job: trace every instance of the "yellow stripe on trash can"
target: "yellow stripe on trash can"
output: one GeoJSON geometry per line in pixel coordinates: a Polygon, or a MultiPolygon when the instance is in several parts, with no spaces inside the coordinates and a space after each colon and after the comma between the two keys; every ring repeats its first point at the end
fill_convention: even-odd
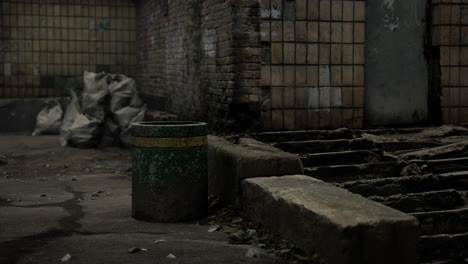
{"type": "Polygon", "coordinates": [[[176,138],[159,138],[137,137],[132,137],[132,145],[136,147],[151,148],[179,148],[194,147],[203,146],[207,145],[207,136],[200,136],[198,137],[176,138]]]}

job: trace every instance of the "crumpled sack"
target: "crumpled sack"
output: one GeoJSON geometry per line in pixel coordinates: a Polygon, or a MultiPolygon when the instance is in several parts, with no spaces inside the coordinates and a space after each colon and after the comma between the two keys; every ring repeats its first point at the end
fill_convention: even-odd
{"type": "Polygon", "coordinates": [[[69,130],[69,137],[67,143],[71,146],[81,148],[85,148],[94,147],[99,144],[100,135],[102,130],[102,121],[86,115],[79,114],[75,119],[72,125],[69,130]]]}
{"type": "Polygon", "coordinates": [[[120,131],[120,129],[117,123],[110,118],[108,118],[105,123],[104,126],[103,134],[101,139],[100,146],[104,147],[105,146],[109,146],[114,145],[119,143],[120,131]]]}
{"type": "Polygon", "coordinates": [[[113,113],[129,105],[137,91],[136,86],[135,80],[124,75],[115,75],[112,80],[109,86],[109,91],[111,96],[110,105],[110,111],[113,113]]]}
{"type": "Polygon", "coordinates": [[[60,104],[57,100],[50,100],[46,102],[46,106],[40,111],[36,119],[36,125],[35,129],[32,134],[34,136],[49,134],[59,134],[62,123],[63,112],[62,108],[60,104]]]}
{"type": "Polygon", "coordinates": [[[146,111],[146,107],[143,107],[137,115],[133,117],[126,128],[121,131],[120,136],[120,140],[122,145],[126,147],[131,147],[132,135],[132,124],[137,122],[141,122],[145,121],[146,111]]]}
{"type": "Polygon", "coordinates": [[[60,129],[60,138],[61,146],[65,147],[68,143],[68,140],[70,136],[70,129],[72,126],[77,116],[81,114],[81,109],[78,97],[74,91],[70,91],[71,99],[71,100],[66,110],[60,129]]]}
{"type": "Polygon", "coordinates": [[[83,95],[82,110],[83,114],[88,115],[101,121],[105,121],[107,114],[107,104],[109,95],[108,76],[107,74],[103,72],[98,74],[90,72],[85,71],[83,77],[84,75],[84,90],[83,95]]]}
{"type": "Polygon", "coordinates": [[[136,108],[129,106],[128,106],[119,110],[114,113],[114,118],[117,123],[122,130],[127,128],[132,122],[132,120],[143,110],[140,108],[136,108]]]}

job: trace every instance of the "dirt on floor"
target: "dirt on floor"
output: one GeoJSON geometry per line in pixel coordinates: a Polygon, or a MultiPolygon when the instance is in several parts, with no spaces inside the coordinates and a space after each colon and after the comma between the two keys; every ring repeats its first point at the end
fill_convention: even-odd
{"type": "Polygon", "coordinates": [[[266,232],[258,225],[251,222],[234,209],[220,205],[215,198],[210,198],[209,217],[196,222],[168,224],[139,222],[131,218],[131,150],[122,148],[88,149],[64,148],[59,145],[58,137],[54,136],[0,136],[0,155],[4,155],[6,165],[0,165],[0,213],[0,245],[0,263],[47,263],[60,262],[67,254],[71,256],[70,262],[79,263],[169,263],[318,263],[318,257],[307,258],[296,248],[287,241],[275,235],[266,232]]]}

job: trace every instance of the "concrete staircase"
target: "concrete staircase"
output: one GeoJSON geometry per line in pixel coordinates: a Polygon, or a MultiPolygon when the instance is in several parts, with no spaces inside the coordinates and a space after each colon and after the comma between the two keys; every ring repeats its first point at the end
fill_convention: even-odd
{"type": "Polygon", "coordinates": [[[468,263],[468,129],[461,127],[441,127],[425,129],[421,128],[381,130],[352,130],[342,129],[331,131],[270,132],[254,135],[255,138],[288,152],[297,154],[303,162],[305,174],[343,188],[377,202],[414,216],[419,220],[421,236],[420,245],[420,263],[468,263]]]}

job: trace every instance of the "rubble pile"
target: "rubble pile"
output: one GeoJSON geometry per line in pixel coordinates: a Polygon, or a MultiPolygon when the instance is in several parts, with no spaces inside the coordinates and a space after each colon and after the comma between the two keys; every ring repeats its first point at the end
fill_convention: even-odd
{"type": "Polygon", "coordinates": [[[33,135],[50,134],[60,134],[61,145],[82,148],[87,148],[101,146],[115,145],[130,146],[131,142],[131,123],[144,121],[146,113],[146,107],[138,92],[134,79],[121,74],[117,74],[84,72],[84,90],[81,98],[73,91],[71,91],[71,99],[64,114],[59,103],[55,100],[50,101],[44,109],[38,114],[36,128],[33,135]]]}

